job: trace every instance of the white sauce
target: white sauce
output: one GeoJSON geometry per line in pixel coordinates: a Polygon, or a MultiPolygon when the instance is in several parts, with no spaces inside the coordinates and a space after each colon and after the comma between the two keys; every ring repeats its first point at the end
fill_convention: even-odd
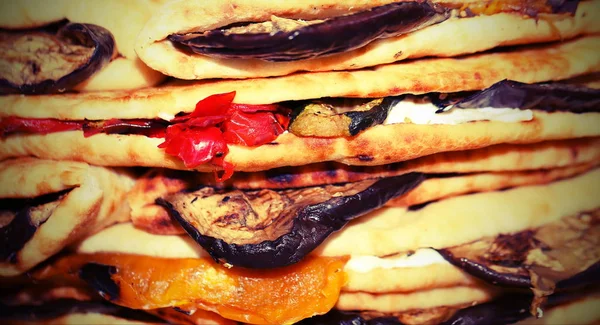
{"type": "Polygon", "coordinates": [[[494,121],[511,123],[525,121],[529,121],[533,119],[533,112],[530,110],[523,110],[516,108],[494,108],[488,107],[484,108],[464,109],[455,109],[451,108],[441,113],[435,113],[439,108],[430,102],[423,100],[416,100],[416,97],[407,96],[406,98],[394,106],[390,111],[384,125],[402,123],[425,124],[448,124],[452,125],[476,121],[494,121]]]}
{"type": "Polygon", "coordinates": [[[380,268],[386,269],[399,268],[422,267],[437,264],[448,263],[435,249],[424,248],[417,250],[413,255],[403,255],[383,258],[375,256],[352,256],[350,260],[346,263],[345,270],[364,273],[380,268]]]}

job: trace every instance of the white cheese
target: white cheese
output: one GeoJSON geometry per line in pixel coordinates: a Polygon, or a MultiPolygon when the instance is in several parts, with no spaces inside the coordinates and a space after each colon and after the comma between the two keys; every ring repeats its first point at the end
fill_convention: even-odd
{"type": "Polygon", "coordinates": [[[422,267],[434,264],[448,263],[436,250],[427,248],[417,250],[413,255],[401,255],[392,257],[362,256],[352,256],[345,266],[345,270],[363,273],[368,272],[378,268],[388,269],[399,268],[422,267]]]}
{"type": "Polygon", "coordinates": [[[468,109],[450,108],[441,113],[434,113],[440,109],[431,102],[408,96],[391,108],[387,118],[384,123],[385,125],[402,123],[425,124],[448,124],[452,125],[476,121],[495,121],[511,123],[525,121],[529,121],[533,119],[533,112],[530,110],[523,110],[515,108],[478,108],[468,109]]]}
{"type": "Polygon", "coordinates": [[[164,112],[160,112],[156,115],[160,118],[166,121],[170,121],[174,119],[175,117],[175,115],[164,112]]]}

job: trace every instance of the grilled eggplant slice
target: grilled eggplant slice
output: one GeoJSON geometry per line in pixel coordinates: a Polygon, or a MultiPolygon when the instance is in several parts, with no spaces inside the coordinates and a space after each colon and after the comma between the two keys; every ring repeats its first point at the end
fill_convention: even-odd
{"type": "Polygon", "coordinates": [[[589,213],[583,213],[577,216],[568,217],[534,230],[527,230],[515,234],[486,238],[469,244],[438,250],[447,260],[471,274],[493,284],[505,287],[522,288],[532,288],[536,298],[532,305],[532,314],[543,303],[544,299],[556,290],[563,290],[572,287],[587,285],[599,279],[600,259],[600,209],[589,213]]]}
{"type": "Polygon", "coordinates": [[[39,94],[60,93],[70,90],[87,79],[110,62],[115,52],[115,41],[111,33],[103,27],[91,24],[69,23],[59,29],[56,34],[41,31],[27,32],[0,32],[0,87],[0,94],[18,93],[25,94],[39,94]]]}
{"type": "Polygon", "coordinates": [[[404,98],[404,96],[399,96],[378,99],[355,103],[351,99],[349,103],[308,103],[304,105],[300,105],[295,110],[295,115],[287,131],[302,136],[334,137],[349,136],[353,136],[370,127],[383,123],[387,117],[391,108],[404,98]]]}
{"type": "Polygon", "coordinates": [[[349,15],[332,18],[324,21],[305,22],[279,18],[269,22],[197,33],[175,34],[169,36],[169,40],[195,53],[222,58],[250,58],[271,61],[290,61],[314,58],[353,50],[364,46],[377,39],[402,35],[444,21],[450,17],[450,11],[439,6],[426,2],[415,1],[394,3],[349,15]]]}
{"type": "Polygon", "coordinates": [[[542,110],[547,112],[562,111],[577,113],[596,112],[600,111],[600,89],[594,89],[583,86],[558,83],[527,84],[508,80],[503,80],[484,90],[473,93],[469,95],[464,94],[448,95],[448,94],[433,96],[433,102],[442,109],[449,107],[458,108],[485,108],[483,107],[529,109],[542,110]],[[440,100],[439,96],[445,98],[440,100]]]}
{"type": "Polygon", "coordinates": [[[399,176],[374,180],[369,180],[341,185],[332,185],[286,190],[271,190],[219,192],[210,187],[205,187],[193,192],[181,192],[157,200],[156,203],[166,208],[170,214],[215,260],[232,265],[251,268],[274,268],[293,264],[299,261],[314,249],[333,232],[342,228],[350,221],[383,205],[391,199],[408,192],[424,180],[425,176],[419,173],[412,173],[399,176]]]}

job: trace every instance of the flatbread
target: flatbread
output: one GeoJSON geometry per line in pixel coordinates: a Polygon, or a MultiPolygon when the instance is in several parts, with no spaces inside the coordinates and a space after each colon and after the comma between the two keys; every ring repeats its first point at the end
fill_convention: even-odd
{"type": "MultiPolygon", "coordinates": [[[[224,183],[217,183],[213,175],[209,173],[181,172],[172,170],[155,169],[137,182],[136,188],[140,187],[140,195],[146,192],[154,192],[158,189],[151,184],[156,177],[185,179],[185,183],[244,189],[264,189],[293,188],[329,184],[351,182],[374,178],[395,176],[411,172],[435,173],[437,174],[454,173],[501,172],[558,168],[592,163],[600,160],[600,138],[583,138],[569,140],[553,141],[524,145],[501,144],[473,150],[444,152],[398,163],[378,166],[351,166],[338,163],[321,163],[292,167],[286,167],[251,173],[239,172],[224,183]]],[[[182,183],[175,181],[176,186],[182,183]]]]}
{"type": "Polygon", "coordinates": [[[537,17],[527,17],[514,13],[502,13],[491,15],[482,15],[469,18],[452,18],[446,21],[406,35],[378,40],[362,48],[348,52],[314,59],[288,62],[268,62],[256,59],[220,59],[180,50],[165,38],[171,34],[210,30],[237,22],[257,22],[269,20],[271,14],[281,17],[312,19],[364,10],[366,6],[377,6],[391,1],[346,1],[341,3],[333,1],[314,1],[299,3],[274,4],[268,1],[170,1],[158,10],[139,35],[136,50],[144,62],[162,73],[182,79],[235,78],[251,78],[286,75],[298,71],[333,71],[358,69],[402,60],[433,56],[448,57],[480,52],[500,46],[546,42],[568,39],[581,34],[591,34],[600,32],[600,24],[596,23],[600,16],[600,1],[584,1],[580,3],[575,16],[542,14],[537,17]]]}
{"type": "Polygon", "coordinates": [[[557,169],[521,172],[485,173],[472,174],[468,175],[458,175],[454,177],[431,178],[426,180],[412,191],[400,197],[391,200],[386,204],[389,206],[398,206],[407,207],[444,199],[450,197],[472,193],[481,193],[494,191],[521,186],[544,184],[554,181],[574,176],[582,173],[600,164],[600,162],[592,165],[579,165],[557,169]]]}
{"type": "Polygon", "coordinates": [[[569,41],[553,43],[547,45],[516,48],[506,51],[485,53],[458,58],[438,58],[414,60],[354,71],[310,73],[300,73],[282,77],[261,79],[186,82],[178,81],[157,87],[131,91],[124,91],[66,94],[51,96],[26,96],[12,95],[0,97],[0,117],[13,116],[33,118],[51,118],[75,120],[87,120],[154,118],[165,116],[173,116],[181,112],[192,112],[198,101],[210,95],[236,91],[235,103],[264,104],[293,100],[312,99],[326,97],[380,97],[404,94],[421,94],[435,92],[444,93],[484,89],[499,81],[506,79],[527,83],[561,80],[600,71],[600,36],[590,36],[569,41]]]}
{"type": "Polygon", "coordinates": [[[460,286],[445,288],[438,288],[408,293],[398,293],[376,294],[357,292],[352,293],[346,292],[341,293],[335,308],[341,310],[368,310],[389,313],[407,311],[417,309],[424,309],[449,306],[459,306],[471,303],[474,304],[486,302],[491,300],[498,295],[499,290],[487,285],[481,284],[473,286],[460,286]]]}
{"type": "MultiPolygon", "coordinates": [[[[600,164],[598,161],[592,163],[545,170],[501,172],[443,175],[438,176],[433,175],[405,195],[395,198],[387,202],[386,206],[413,206],[450,197],[469,193],[488,192],[519,186],[543,184],[580,174],[600,164]]],[[[154,170],[140,179],[139,179],[128,195],[127,200],[131,209],[131,221],[137,227],[151,233],[162,234],[184,234],[185,232],[177,222],[173,220],[165,208],[156,204],[155,200],[162,197],[185,190],[192,190],[205,185],[191,181],[186,175],[175,175],[167,173],[161,174],[154,170]]],[[[310,187],[318,184],[305,184],[310,187]]],[[[453,173],[450,169],[447,173],[453,173]]],[[[397,175],[402,174],[401,170],[397,175]]]]}
{"type": "MultiPolygon", "coordinates": [[[[600,113],[573,114],[560,112],[552,113],[535,112],[533,121],[515,123],[491,122],[487,121],[454,125],[432,125],[398,124],[372,127],[352,138],[323,138],[299,137],[289,133],[281,134],[274,143],[255,147],[230,146],[226,160],[234,165],[236,171],[258,171],[287,166],[296,166],[325,161],[335,161],[351,165],[380,165],[413,159],[442,152],[476,149],[503,143],[530,144],[545,141],[600,136],[600,113]]],[[[0,139],[0,160],[12,157],[33,156],[46,159],[80,161],[103,166],[135,166],[160,167],[183,170],[187,169],[177,157],[168,155],[158,147],[164,140],[137,135],[115,135],[99,134],[86,138],[80,130],[43,135],[37,134],[15,135],[0,139]]],[[[201,171],[213,171],[214,167],[210,165],[201,165],[194,169],[201,171]]]]}
{"type": "MultiPolygon", "coordinates": [[[[477,55],[459,59],[429,59],[381,66],[374,69],[349,72],[304,73],[284,77],[252,80],[185,83],[134,92],[107,92],[71,94],[56,96],[0,96],[0,116],[70,119],[153,118],[192,110],[197,100],[212,94],[238,90],[236,101],[243,103],[268,103],[294,99],[318,98],[332,96],[369,97],[406,93],[449,92],[484,88],[506,77],[525,82],[533,82],[562,79],[600,70],[600,56],[597,49],[600,44],[600,37],[587,37],[568,42],[540,47],[477,55]]],[[[258,171],[284,166],[295,166],[324,161],[337,161],[352,165],[378,165],[407,160],[440,152],[475,149],[502,143],[535,143],[540,141],[600,136],[600,113],[573,114],[564,112],[546,113],[536,111],[532,121],[512,123],[482,121],[457,125],[430,125],[398,124],[374,126],[354,137],[342,138],[321,138],[299,137],[289,133],[282,134],[273,143],[255,147],[231,146],[226,160],[233,164],[237,171],[258,171]]],[[[83,161],[97,165],[120,166],[143,166],[185,169],[182,162],[156,147],[164,140],[132,135],[114,135],[98,134],[86,139],[79,130],[45,135],[12,135],[0,141],[0,159],[30,155],[47,159],[83,161]]],[[[199,171],[212,171],[213,166],[199,166],[199,171]]]]}
{"type": "Polygon", "coordinates": [[[67,189],[72,189],[63,196],[46,221],[38,227],[33,236],[18,252],[14,263],[4,261],[0,262],[0,276],[14,276],[26,271],[84,236],[92,234],[116,222],[129,219],[128,207],[122,203],[126,194],[133,184],[133,179],[125,173],[100,167],[95,167],[80,163],[50,161],[25,158],[24,159],[10,160],[0,163],[0,198],[30,198],[67,189]]]}
{"type": "Polygon", "coordinates": [[[405,208],[383,208],[369,214],[349,223],[342,231],[333,234],[315,250],[315,254],[331,256],[350,255],[371,255],[382,256],[415,250],[423,247],[442,248],[468,243],[483,237],[514,233],[530,228],[535,228],[560,219],[596,209],[600,206],[596,193],[600,190],[600,169],[595,169],[582,175],[544,185],[527,186],[496,192],[490,192],[459,196],[432,203],[420,209],[411,211],[405,208]]]}
{"type": "Polygon", "coordinates": [[[376,268],[372,269],[367,272],[361,272],[345,269],[348,276],[348,283],[341,289],[345,292],[364,292],[378,294],[389,292],[405,293],[430,290],[436,288],[446,288],[460,286],[475,286],[481,282],[478,279],[468,274],[457,267],[449,263],[436,263],[419,267],[383,268],[376,268]]]}
{"type": "Polygon", "coordinates": [[[136,0],[128,1],[110,0],[104,1],[82,2],[67,0],[54,0],[51,5],[46,1],[40,0],[10,0],[1,2],[0,9],[0,28],[13,29],[29,29],[43,26],[66,19],[72,22],[95,24],[106,28],[113,34],[120,56],[86,81],[75,88],[80,91],[96,91],[126,89],[136,89],[155,85],[164,80],[164,75],[150,68],[140,60],[134,50],[135,39],[146,22],[161,3],[161,0],[136,0]]]}

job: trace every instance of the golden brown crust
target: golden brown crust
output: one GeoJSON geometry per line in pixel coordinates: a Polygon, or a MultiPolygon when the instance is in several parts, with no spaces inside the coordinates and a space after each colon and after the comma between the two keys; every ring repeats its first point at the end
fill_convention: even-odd
{"type": "Polygon", "coordinates": [[[31,158],[24,158],[20,159],[7,160],[0,163],[0,198],[30,198],[47,194],[54,193],[79,186],[84,181],[89,165],[83,163],[71,162],[51,163],[50,161],[31,158]]]}
{"type": "Polygon", "coordinates": [[[100,167],[95,167],[80,163],[45,161],[26,158],[22,160],[7,161],[0,163],[0,174],[11,173],[9,177],[0,176],[2,188],[13,188],[12,192],[4,190],[12,197],[33,197],[51,192],[56,189],[65,189],[72,188],[70,192],[61,198],[59,203],[45,223],[38,227],[33,236],[17,254],[15,263],[5,262],[0,263],[0,276],[7,276],[17,275],[26,271],[40,262],[53,255],[71,243],[86,235],[92,234],[115,222],[124,221],[129,218],[128,207],[122,203],[126,194],[133,184],[131,177],[121,172],[100,167]]]}
{"type": "MultiPolygon", "coordinates": [[[[271,10],[280,17],[295,16],[305,12],[311,17],[314,9],[307,4],[294,3],[294,12],[279,7],[287,4],[271,4],[263,8],[264,2],[250,3],[243,1],[229,1],[231,7],[219,14],[211,14],[215,10],[224,10],[225,2],[215,6],[213,2],[199,1],[169,2],[154,16],[141,33],[136,46],[137,53],[151,67],[168,75],[183,79],[232,78],[250,78],[285,75],[299,71],[328,71],[351,70],[408,59],[433,56],[448,57],[480,52],[499,46],[537,43],[568,39],[581,34],[591,34],[600,32],[600,25],[596,23],[600,10],[600,1],[586,1],[579,4],[578,11],[574,17],[563,15],[544,15],[534,18],[511,13],[501,13],[493,15],[484,15],[460,19],[454,18],[406,35],[378,40],[362,48],[349,52],[315,59],[289,62],[268,62],[255,59],[220,59],[178,50],[171,42],[165,39],[167,35],[189,30],[209,30],[218,25],[223,26],[236,21],[255,21],[268,20],[271,10]]],[[[331,4],[336,7],[351,6],[350,2],[331,4]]],[[[361,10],[362,6],[351,7],[352,11],[361,10]]],[[[379,1],[371,6],[376,6],[388,1],[379,1]]]]}
{"type": "Polygon", "coordinates": [[[284,101],[328,97],[379,97],[409,93],[420,94],[432,92],[452,92],[483,89],[503,79],[508,79],[528,83],[565,79],[589,73],[600,71],[600,58],[597,50],[600,46],[600,36],[591,36],[574,40],[534,47],[527,47],[504,52],[479,54],[461,58],[425,59],[379,66],[375,68],[348,72],[299,73],[288,76],[264,79],[185,82],[181,81],[158,87],[129,91],[102,92],[49,96],[0,96],[0,117],[15,116],[37,118],[80,119],[150,118],[192,111],[199,100],[214,94],[236,91],[236,103],[257,104],[274,103],[284,101]]]}
{"type": "MultiPolygon", "coordinates": [[[[278,144],[255,147],[231,146],[226,160],[233,164],[237,171],[257,171],[286,166],[296,166],[325,161],[336,161],[351,165],[379,165],[408,160],[441,152],[477,149],[501,143],[530,144],[543,141],[600,136],[600,113],[575,114],[558,112],[554,113],[535,112],[533,121],[517,123],[489,122],[476,122],[458,125],[423,125],[407,124],[381,125],[373,127],[352,138],[302,138],[289,133],[282,134],[274,141],[278,144]]],[[[33,156],[46,159],[79,161],[106,166],[143,166],[185,169],[183,163],[173,156],[169,156],[157,146],[164,140],[135,135],[113,135],[99,134],[86,138],[80,130],[42,135],[14,135],[0,140],[0,160],[12,157],[33,156]]],[[[201,165],[196,170],[203,171],[213,171],[213,166],[201,165]]]]}
{"type": "Polygon", "coordinates": [[[414,250],[424,247],[443,248],[470,242],[486,236],[493,236],[503,233],[508,234],[543,225],[581,212],[597,209],[600,205],[595,194],[600,190],[600,170],[596,169],[579,176],[543,185],[520,187],[499,192],[480,193],[455,197],[432,203],[416,211],[409,211],[403,208],[382,208],[350,223],[341,231],[330,236],[314,253],[322,255],[335,256],[348,254],[381,256],[414,250]],[[450,232],[453,236],[446,236],[450,232]]]}

